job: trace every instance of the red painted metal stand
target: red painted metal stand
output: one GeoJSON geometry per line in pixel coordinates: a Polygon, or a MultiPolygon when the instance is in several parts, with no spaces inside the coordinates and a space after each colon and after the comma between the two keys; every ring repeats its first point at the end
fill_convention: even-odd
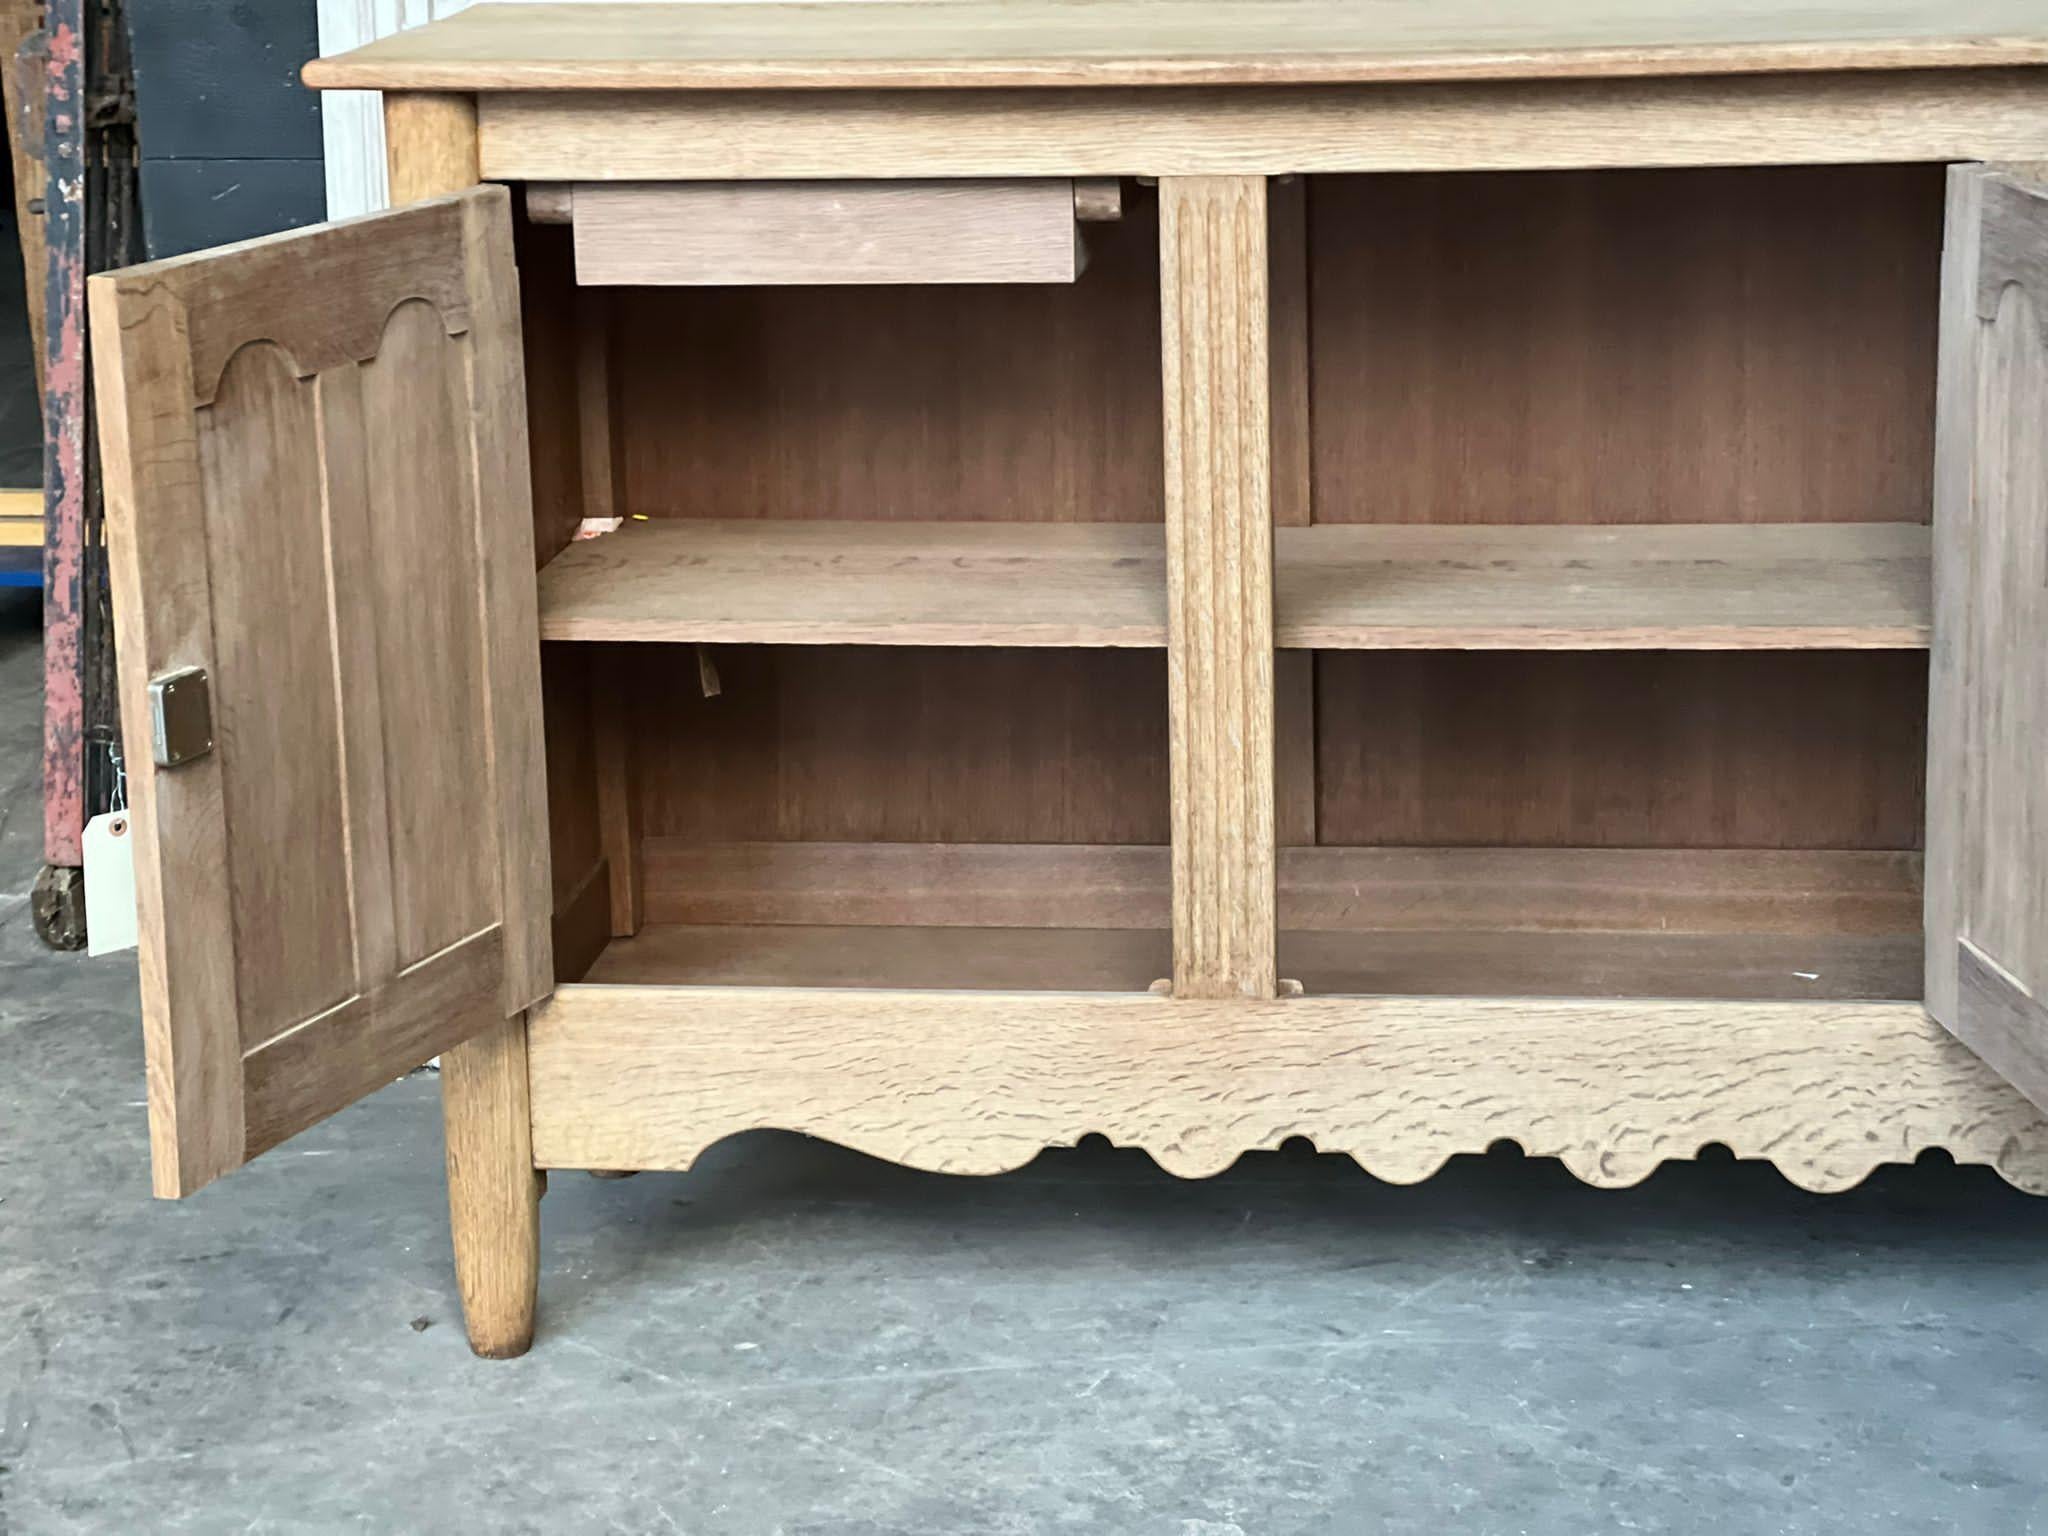
{"type": "Polygon", "coordinates": [[[45,26],[48,48],[45,154],[49,172],[46,202],[48,252],[45,435],[44,657],[45,661],[43,784],[45,862],[31,904],[39,934],[56,947],[77,948],[84,942],[81,839],[85,818],[85,599],[86,385],[84,320],[86,149],[85,0],[48,0],[45,26]]]}

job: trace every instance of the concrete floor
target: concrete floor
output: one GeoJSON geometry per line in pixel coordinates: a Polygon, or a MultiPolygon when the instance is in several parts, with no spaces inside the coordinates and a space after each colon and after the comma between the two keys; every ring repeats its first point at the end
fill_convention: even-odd
{"type": "Polygon", "coordinates": [[[695,1172],[610,1183],[560,1174],[545,1205],[541,1341],[524,1361],[478,1363],[463,1346],[447,1251],[435,1081],[406,1079],[182,1205],[149,1200],[133,963],[44,953],[22,901],[37,864],[35,600],[0,599],[0,1536],[78,1532],[1142,1532],[1170,1536],[1311,1532],[2025,1532],[2048,1525],[2048,1210],[1977,1169],[1897,1168],[1844,1197],[1807,1197],[1761,1166],[1673,1166],[1634,1192],[1591,1192],[1549,1162],[1463,1159],[1423,1187],[1392,1189],[1334,1158],[1255,1155],[1218,1180],[1182,1185],[1139,1156],[1103,1148],[1050,1153],[1019,1174],[982,1182],[913,1174],[789,1135],[728,1141],[695,1172]]]}

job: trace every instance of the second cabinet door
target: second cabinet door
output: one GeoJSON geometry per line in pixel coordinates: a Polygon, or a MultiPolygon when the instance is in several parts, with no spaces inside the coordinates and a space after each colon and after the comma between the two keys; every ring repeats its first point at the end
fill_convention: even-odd
{"type": "Polygon", "coordinates": [[[1944,280],[1935,531],[1935,614],[1928,774],[1927,993],[1930,1012],[2038,1105],[2048,1109],[2048,188],[1981,166],[1951,170],[1944,280]]]}

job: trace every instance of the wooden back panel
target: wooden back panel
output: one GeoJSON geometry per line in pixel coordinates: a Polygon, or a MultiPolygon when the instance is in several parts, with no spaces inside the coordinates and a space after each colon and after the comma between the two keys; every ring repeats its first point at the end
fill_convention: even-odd
{"type": "Polygon", "coordinates": [[[1132,198],[1121,223],[1089,226],[1089,268],[1073,285],[619,291],[619,394],[626,507],[641,514],[710,517],[893,518],[1028,521],[1159,521],[1164,496],[1155,202],[1132,198]]]}
{"type": "Polygon", "coordinates": [[[1163,652],[889,648],[712,647],[722,692],[703,698],[692,647],[598,646],[599,668],[622,668],[635,747],[641,832],[648,836],[724,842],[753,840],[1164,844],[1167,839],[1165,659],[1163,652]]]}
{"type": "Polygon", "coordinates": [[[1816,168],[1314,178],[1309,184],[1314,520],[1328,522],[1611,523],[1929,520],[1931,498],[1934,373],[1942,192],[1939,166],[1816,168]]]}
{"type": "Polygon", "coordinates": [[[1348,652],[1317,655],[1317,783],[1319,840],[1325,844],[1705,848],[1912,849],[1921,844],[1927,659],[1916,652],[1348,652]]]}

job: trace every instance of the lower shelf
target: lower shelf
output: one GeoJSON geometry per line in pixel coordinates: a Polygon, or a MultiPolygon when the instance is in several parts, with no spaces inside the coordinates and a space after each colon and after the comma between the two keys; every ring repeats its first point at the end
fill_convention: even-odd
{"type": "MultiPolygon", "coordinates": [[[[1861,934],[1466,931],[1283,932],[1280,953],[1282,975],[1301,981],[1308,995],[1764,999],[1913,999],[1921,992],[1921,945],[1917,933],[1861,934]]],[[[1171,972],[1169,936],[1160,929],[1103,929],[661,924],[608,944],[584,979],[596,984],[1138,993],[1171,972]]]]}
{"type": "Polygon", "coordinates": [[[1153,980],[1171,974],[1170,943],[1164,931],[1003,928],[668,924],[649,926],[606,947],[584,980],[600,984],[820,987],[944,990],[1144,992],[1153,980]]]}
{"type": "Polygon", "coordinates": [[[1919,936],[1716,933],[1473,931],[1283,932],[1279,956],[1282,974],[1301,981],[1308,995],[1525,997],[1536,998],[1789,1000],[1913,1000],[1922,995],[1922,944],[1919,936]]]}

